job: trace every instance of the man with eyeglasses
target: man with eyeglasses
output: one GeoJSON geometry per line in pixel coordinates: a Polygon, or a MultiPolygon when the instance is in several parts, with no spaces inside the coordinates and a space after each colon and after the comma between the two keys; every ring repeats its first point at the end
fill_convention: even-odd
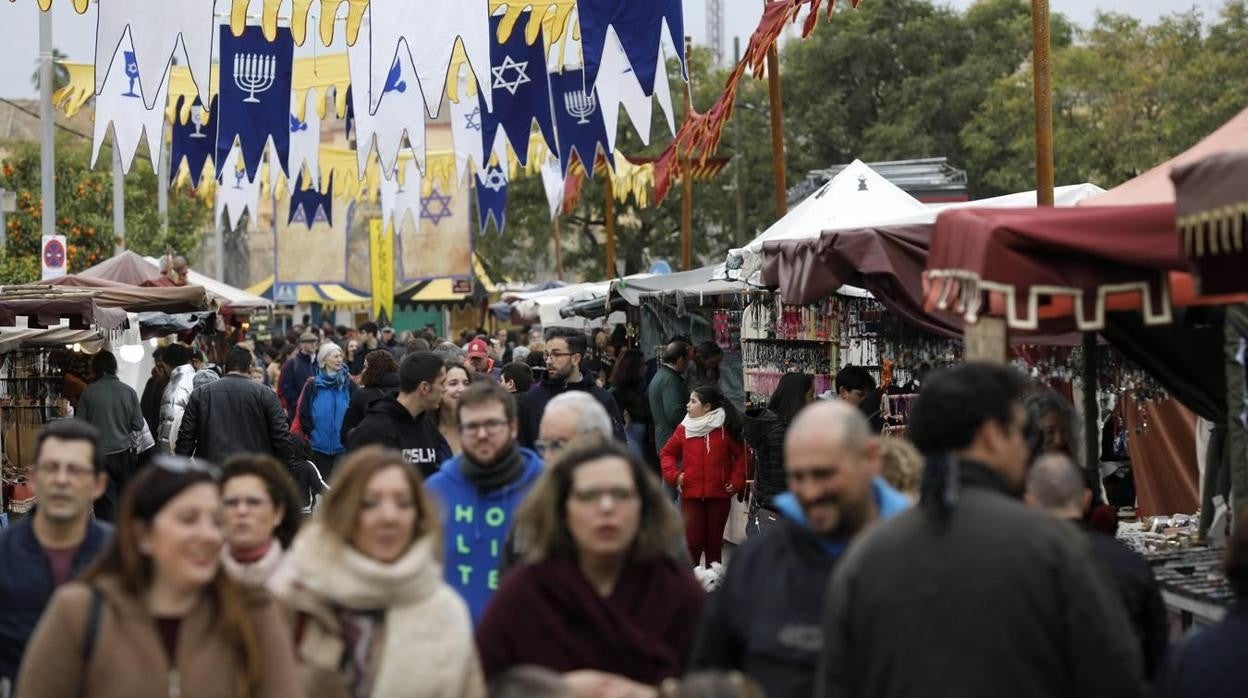
{"type": "Polygon", "coordinates": [[[585,392],[598,402],[607,412],[611,419],[613,436],[622,443],[626,442],[623,421],[614,398],[606,391],[597,385],[593,375],[581,366],[588,348],[588,340],[584,333],[570,328],[555,328],[545,344],[545,354],[548,378],[519,399],[519,443],[526,447],[533,447],[538,439],[540,423],[548,404],[555,396],[573,391],[585,392]]]}
{"type": "Polygon", "coordinates": [[[605,439],[613,438],[613,430],[610,416],[600,403],[587,393],[579,391],[571,391],[555,396],[546,407],[539,426],[539,437],[535,444],[535,449],[544,460],[550,461],[574,439],[588,435],[597,435],[605,439]]]}
{"type": "Polygon", "coordinates": [[[444,542],[446,582],[460,593],[468,605],[475,625],[481,617],[489,600],[498,588],[500,576],[499,568],[515,510],[536,482],[542,471],[542,459],[534,452],[517,444],[518,427],[514,400],[506,390],[490,380],[471,384],[460,396],[455,410],[464,453],[443,463],[441,469],[427,480],[426,486],[440,506],[444,542]]]}
{"type": "Polygon", "coordinates": [[[92,520],[92,502],[105,491],[108,479],[98,450],[99,432],[88,423],[75,419],[63,419],[46,424],[37,437],[34,461],[28,472],[38,503],[33,513],[0,532],[0,696],[7,696],[28,642],[55,589],[81,572],[102,550],[112,533],[110,525],[92,520]]]}

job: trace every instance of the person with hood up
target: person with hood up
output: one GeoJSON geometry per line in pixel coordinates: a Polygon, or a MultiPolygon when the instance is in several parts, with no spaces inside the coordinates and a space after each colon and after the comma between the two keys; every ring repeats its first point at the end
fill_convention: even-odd
{"type": "Polygon", "coordinates": [[[333,342],[326,342],[320,346],[317,353],[318,373],[306,383],[299,402],[301,432],[310,440],[313,456],[312,460],[325,479],[331,479],[336,462],[346,450],[341,438],[342,425],[352,396],[357,389],[346,368],[343,351],[333,342]]]}
{"type": "Polygon", "coordinates": [[[190,364],[191,351],[187,346],[177,343],[166,346],[162,359],[169,373],[169,378],[163,394],[160,409],[160,422],[156,438],[158,450],[163,453],[174,453],[182,420],[193,389],[196,372],[190,364]]]}
{"type": "Polygon", "coordinates": [[[804,373],[788,373],[782,377],[766,408],[748,411],[744,423],[745,441],[753,451],[755,468],[751,505],[747,534],[756,535],[762,528],[776,523],[780,518],[772,498],[787,491],[788,486],[784,458],[784,448],[786,432],[798,413],[814,400],[813,377],[804,373]]]}
{"type": "Polygon", "coordinates": [[[723,535],[730,508],[730,498],[743,490],[746,483],[747,456],[741,440],[741,420],[739,415],[718,389],[710,385],[703,385],[692,390],[687,407],[687,415],[660,452],[664,482],[680,491],[680,507],[684,519],[687,542],[691,559],[697,566],[705,553],[705,567],[719,572],[722,556],[723,535]]]}
{"type": "Polygon", "coordinates": [[[768,696],[812,696],[823,634],[820,620],[829,580],[835,564],[850,542],[876,520],[890,517],[908,508],[910,501],[879,478],[879,448],[862,413],[845,403],[822,401],[800,410],[783,441],[783,465],[787,474],[788,490],[774,495],[769,502],[780,514],[780,522],[738,549],[718,590],[710,597],[692,660],[694,669],[740,670],[761,684],[768,696]]]}
{"type": "Polygon", "coordinates": [[[399,366],[399,394],[375,400],[369,407],[364,419],[349,435],[347,442],[348,451],[367,445],[379,445],[399,450],[409,464],[416,466],[424,477],[428,477],[437,471],[442,462],[452,457],[451,449],[439,432],[436,416],[442,397],[443,386],[446,374],[443,360],[431,352],[416,352],[405,356],[399,366]]]}
{"type": "Polygon", "coordinates": [[[448,461],[427,481],[426,486],[440,507],[446,558],[446,581],[465,598],[475,623],[482,617],[487,603],[498,587],[500,559],[516,509],[534,485],[542,471],[542,460],[535,452],[519,447],[516,441],[518,429],[514,400],[503,388],[490,381],[480,381],[467,388],[459,398],[456,409],[463,449],[463,454],[448,461]]]}
{"type": "Polygon", "coordinates": [[[350,432],[361,422],[369,407],[373,402],[384,397],[397,395],[399,387],[398,363],[389,351],[374,349],[363,357],[363,368],[360,374],[360,386],[352,396],[342,423],[341,432],[342,443],[347,444],[350,432]]]}
{"type": "Polygon", "coordinates": [[[523,447],[532,448],[537,440],[541,422],[546,406],[554,396],[569,390],[580,390],[589,393],[606,409],[612,420],[614,437],[622,443],[626,443],[623,421],[615,400],[609,393],[597,385],[593,375],[581,370],[588,347],[588,341],[584,334],[576,330],[556,328],[553,335],[546,341],[545,350],[548,377],[541,384],[534,387],[519,400],[519,442],[523,447]]]}

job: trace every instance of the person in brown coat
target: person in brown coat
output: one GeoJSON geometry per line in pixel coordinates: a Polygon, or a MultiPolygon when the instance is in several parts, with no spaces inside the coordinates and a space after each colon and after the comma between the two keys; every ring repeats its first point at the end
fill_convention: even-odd
{"type": "Polygon", "coordinates": [[[285,698],[302,695],[296,683],[294,657],[278,607],[264,591],[239,587],[221,567],[220,495],[213,467],[191,459],[163,454],[137,476],[123,494],[116,533],[101,558],[77,581],[66,584],[55,594],[30,643],[18,676],[16,695],[26,698],[130,698],[138,696],[285,698]]]}

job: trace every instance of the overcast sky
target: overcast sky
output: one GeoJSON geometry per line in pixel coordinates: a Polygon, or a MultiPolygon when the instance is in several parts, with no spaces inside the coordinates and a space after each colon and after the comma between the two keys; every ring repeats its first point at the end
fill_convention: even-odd
{"type": "MultiPolygon", "coordinates": [[[[36,96],[29,80],[37,57],[38,27],[36,0],[16,0],[16,3],[0,2],[0,97],[25,98],[36,96]]],[[[1116,11],[1151,21],[1161,15],[1195,7],[1201,8],[1208,19],[1215,15],[1224,0],[1051,0],[1051,12],[1061,12],[1082,26],[1089,24],[1097,11],[1116,11]]],[[[81,17],[75,13],[69,0],[54,0],[54,46],[75,60],[92,60],[95,26],[94,8],[81,17]]],[[[741,36],[744,45],[761,15],[762,0],[725,0],[725,52],[732,52],[732,36],[741,36]]],[[[686,31],[699,43],[705,38],[705,0],[683,0],[686,12],[686,31]]],[[[974,0],[943,0],[955,7],[968,7],[974,0]]],[[[227,0],[218,0],[218,6],[225,7],[227,0]]],[[[889,0],[863,0],[867,2],[885,2],[889,0]]]]}

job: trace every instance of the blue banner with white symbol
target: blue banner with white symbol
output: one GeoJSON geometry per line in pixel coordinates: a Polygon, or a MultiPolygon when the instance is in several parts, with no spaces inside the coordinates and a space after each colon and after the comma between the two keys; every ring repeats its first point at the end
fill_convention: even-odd
{"type": "Polygon", "coordinates": [[[213,100],[209,109],[203,109],[200,100],[196,97],[192,104],[189,120],[185,123],[175,118],[172,128],[171,142],[170,181],[175,179],[183,162],[187,165],[192,186],[197,189],[206,163],[214,160],[214,154],[218,121],[217,110],[217,100],[213,100]]]}
{"type": "Polygon", "coordinates": [[[597,151],[600,145],[612,167],[614,167],[613,153],[609,152],[605,125],[596,92],[585,90],[583,72],[579,69],[566,69],[561,73],[553,73],[549,75],[553,101],[559,158],[565,178],[572,161],[571,155],[574,151],[579,156],[588,177],[592,178],[597,151]]]}
{"type": "Polygon", "coordinates": [[[236,38],[226,24],[220,28],[220,73],[219,106],[220,120],[218,125],[216,154],[217,162],[224,161],[237,138],[248,177],[254,180],[267,143],[271,138],[280,162],[270,166],[281,166],[283,172],[288,172],[290,134],[291,88],[294,42],[289,28],[279,28],[276,38],[271,42],[264,38],[262,27],[247,26],[242,36],[236,38]]]}
{"type": "Polygon", "coordinates": [[[303,190],[303,181],[302,174],[298,174],[290,196],[290,208],[288,218],[288,226],[298,223],[303,225],[310,229],[314,224],[321,223],[332,226],[333,179],[331,174],[326,193],[322,193],[315,187],[309,187],[303,190]]]}
{"type": "Polygon", "coordinates": [[[496,231],[501,235],[505,228],[508,191],[508,179],[506,171],[498,164],[493,164],[478,172],[475,190],[478,214],[479,231],[481,235],[485,234],[489,220],[493,219],[496,231]]]}
{"type": "MultiPolygon", "coordinates": [[[[506,43],[491,42],[491,82],[494,119],[487,121],[483,136],[483,151],[489,153],[493,147],[495,130],[500,124],[522,165],[527,164],[530,137],[533,121],[536,120],[541,134],[549,147],[553,148],[556,143],[550,105],[550,88],[546,76],[545,43],[540,38],[531,45],[525,40],[527,24],[531,21],[532,10],[521,13],[506,43]]],[[[490,19],[491,36],[497,36],[503,15],[496,15],[490,19]]]]}
{"type": "Polygon", "coordinates": [[[645,3],[634,0],[577,0],[577,10],[580,24],[587,90],[592,90],[596,83],[609,27],[613,28],[646,96],[653,96],[657,70],[662,68],[659,63],[663,24],[666,22],[685,76],[687,76],[683,39],[684,35],[683,9],[680,0],[651,0],[645,3]]]}

